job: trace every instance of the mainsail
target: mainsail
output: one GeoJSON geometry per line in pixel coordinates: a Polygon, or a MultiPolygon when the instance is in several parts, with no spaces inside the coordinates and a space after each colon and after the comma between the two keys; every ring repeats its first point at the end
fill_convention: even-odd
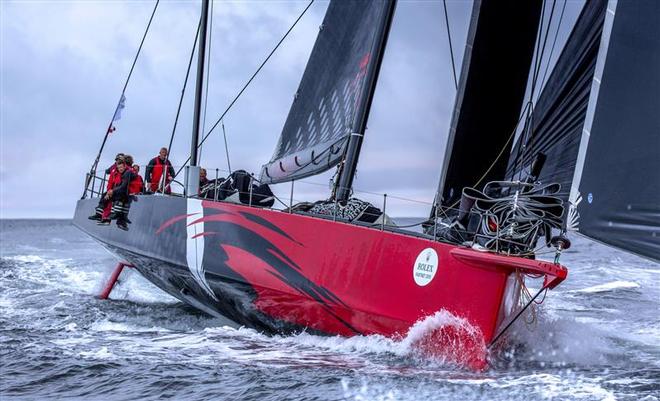
{"type": "Polygon", "coordinates": [[[499,152],[506,156],[511,150],[511,137],[514,132],[524,98],[526,84],[534,50],[534,45],[542,8],[542,1],[487,1],[475,0],[464,54],[463,63],[447,145],[442,173],[434,206],[445,207],[453,205],[460,198],[462,189],[467,186],[482,185],[489,181],[504,179],[507,157],[497,157],[499,152]]]}
{"type": "Polygon", "coordinates": [[[359,0],[343,0],[330,3],[306,68],[273,156],[269,162],[262,167],[261,181],[267,183],[284,182],[320,173],[336,166],[344,156],[349,137],[356,130],[355,123],[356,117],[368,107],[368,102],[364,102],[367,76],[379,61],[373,56],[374,47],[384,26],[389,23],[392,0],[363,1],[359,0]]]}

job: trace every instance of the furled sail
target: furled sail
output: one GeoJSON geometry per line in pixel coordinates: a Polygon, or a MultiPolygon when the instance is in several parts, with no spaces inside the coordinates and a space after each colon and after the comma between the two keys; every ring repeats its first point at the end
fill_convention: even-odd
{"type": "Polygon", "coordinates": [[[541,152],[547,154],[547,161],[539,178],[543,182],[560,182],[563,187],[563,198],[570,200],[566,229],[576,231],[594,239],[649,258],[660,261],[660,3],[654,0],[624,1],[588,1],[537,104],[532,121],[534,128],[529,137],[521,139],[512,153],[509,174],[515,179],[529,164],[536,153],[541,152]]]}
{"type": "Polygon", "coordinates": [[[392,0],[363,1],[359,0],[339,0],[330,3],[306,68],[273,156],[269,162],[262,167],[261,181],[267,183],[284,182],[320,173],[337,165],[344,155],[349,137],[354,130],[355,116],[362,112],[359,108],[369,106],[359,100],[363,97],[367,73],[377,61],[372,55],[374,44],[383,27],[388,21],[392,0]]]}
{"type": "Polygon", "coordinates": [[[516,127],[524,97],[528,73],[531,64],[542,7],[542,1],[503,1],[475,0],[464,55],[462,68],[439,186],[435,201],[435,206],[448,207],[460,199],[462,189],[495,180],[503,180],[508,162],[506,157],[498,157],[499,152],[506,156],[510,151],[512,135],[516,127]]]}

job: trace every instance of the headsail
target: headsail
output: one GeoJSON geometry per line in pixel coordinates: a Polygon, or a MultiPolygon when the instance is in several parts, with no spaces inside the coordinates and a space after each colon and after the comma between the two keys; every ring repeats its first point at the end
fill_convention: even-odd
{"type": "Polygon", "coordinates": [[[528,165],[537,152],[545,152],[548,161],[538,179],[543,182],[559,182],[564,187],[562,197],[571,201],[566,227],[602,242],[660,261],[660,112],[660,3],[650,0],[632,2],[599,0],[587,2],[534,111],[532,135],[517,144],[510,161],[509,174],[514,178],[528,165]]]}
{"type": "Polygon", "coordinates": [[[318,36],[273,156],[270,161],[262,167],[261,181],[267,183],[284,182],[320,173],[335,166],[343,157],[356,115],[361,112],[358,107],[366,107],[360,102],[368,70],[377,61],[372,55],[373,46],[379,32],[387,22],[392,0],[363,1],[359,0],[341,0],[330,3],[318,36]]]}
{"type": "Polygon", "coordinates": [[[509,160],[507,179],[523,179],[537,154],[541,152],[546,155],[546,160],[538,180],[542,182],[556,182],[562,185],[559,195],[564,201],[568,200],[580,139],[587,110],[601,37],[606,9],[606,0],[594,0],[586,3],[536,104],[531,119],[527,121],[524,132],[518,139],[509,160]]]}
{"type": "Polygon", "coordinates": [[[652,0],[609,2],[602,41],[610,43],[601,46],[592,92],[580,146],[570,198],[579,214],[576,228],[582,234],[628,251],[660,261],[660,3],[652,0]],[[583,202],[577,203],[581,196],[583,202]]]}
{"type": "Polygon", "coordinates": [[[516,126],[523,100],[542,8],[542,1],[487,1],[475,0],[464,54],[463,63],[447,145],[442,173],[435,201],[435,206],[450,206],[460,199],[462,188],[479,184],[483,185],[489,181],[503,179],[506,168],[507,157],[497,157],[499,152],[507,156],[511,148],[511,136],[516,126]]]}

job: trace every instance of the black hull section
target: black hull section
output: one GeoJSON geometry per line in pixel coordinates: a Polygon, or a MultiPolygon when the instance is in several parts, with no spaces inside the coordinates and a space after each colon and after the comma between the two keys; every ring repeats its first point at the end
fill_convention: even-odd
{"type": "MultiPolygon", "coordinates": [[[[228,268],[225,275],[207,274],[205,277],[215,296],[211,297],[198,283],[187,265],[185,250],[180,245],[186,242],[186,231],[182,229],[161,230],[163,226],[171,223],[165,216],[187,216],[186,198],[155,196],[139,196],[138,202],[133,202],[129,216],[132,222],[128,232],[119,229],[114,223],[109,226],[102,226],[87,218],[94,210],[98,201],[94,199],[86,199],[78,201],[73,224],[96,240],[118,258],[131,264],[144,277],[162,290],[189,305],[210,315],[230,320],[234,326],[246,326],[271,334],[287,334],[305,331],[317,334],[324,333],[269,317],[253,307],[257,296],[251,284],[228,268]]],[[[211,255],[215,252],[207,250],[206,253],[211,255]]]]}

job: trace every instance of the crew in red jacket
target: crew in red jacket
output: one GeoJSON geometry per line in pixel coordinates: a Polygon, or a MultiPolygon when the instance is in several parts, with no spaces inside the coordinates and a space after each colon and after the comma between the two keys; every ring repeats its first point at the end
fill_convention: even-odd
{"type": "Polygon", "coordinates": [[[88,217],[91,220],[96,220],[100,223],[109,224],[109,216],[111,212],[112,203],[110,199],[112,196],[114,189],[121,184],[122,179],[122,175],[126,169],[126,165],[123,157],[118,157],[114,165],[108,169],[110,172],[107,185],[107,191],[102,196],[95,210],[95,214],[88,217]]]}
{"type": "Polygon", "coordinates": [[[145,176],[145,180],[148,184],[148,189],[152,192],[156,192],[162,190],[162,186],[165,185],[164,192],[168,194],[171,193],[169,182],[171,182],[175,174],[174,170],[168,158],[168,149],[164,147],[159,150],[159,155],[151,160],[146,167],[145,176]],[[166,179],[163,178],[164,174],[166,179]]]}
{"type": "Polygon", "coordinates": [[[135,163],[132,167],[135,176],[129,185],[129,194],[134,195],[141,194],[144,190],[144,182],[142,178],[139,173],[140,166],[135,163]]]}

